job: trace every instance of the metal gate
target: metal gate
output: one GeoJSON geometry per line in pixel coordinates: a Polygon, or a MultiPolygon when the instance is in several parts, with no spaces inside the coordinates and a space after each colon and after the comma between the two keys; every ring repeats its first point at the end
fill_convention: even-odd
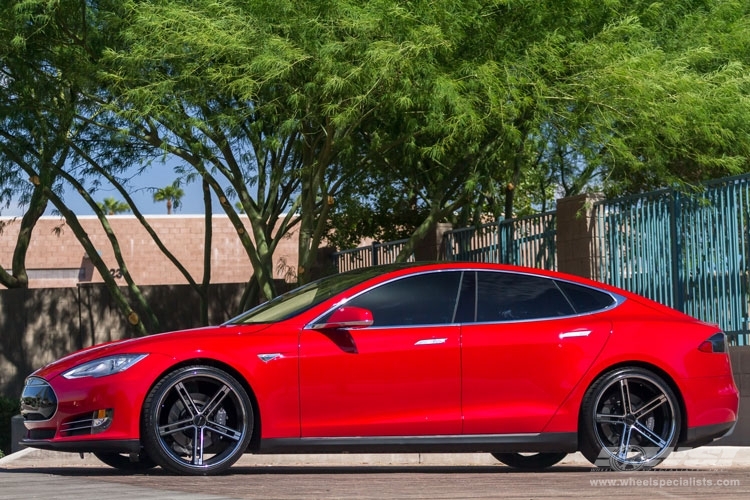
{"type": "Polygon", "coordinates": [[[451,230],[446,232],[444,237],[446,260],[502,263],[553,270],[557,269],[556,238],[556,212],[546,212],[540,214],[513,219],[503,220],[479,226],[451,230]]]}
{"type": "Polygon", "coordinates": [[[719,324],[734,340],[737,345],[748,345],[750,327],[748,273],[750,222],[750,174],[707,183],[699,194],[687,194],[674,190],[665,190],[637,196],[595,203],[598,273],[596,279],[636,292],[703,320],[719,324]]]}

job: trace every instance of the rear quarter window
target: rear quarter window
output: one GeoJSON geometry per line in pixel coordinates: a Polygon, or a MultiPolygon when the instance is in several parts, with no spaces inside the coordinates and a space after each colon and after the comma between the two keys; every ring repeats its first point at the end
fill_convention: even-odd
{"type": "Polygon", "coordinates": [[[602,310],[615,305],[615,299],[610,294],[588,287],[568,282],[558,281],[557,283],[561,290],[563,291],[574,308],[576,313],[580,314],[602,310]]]}

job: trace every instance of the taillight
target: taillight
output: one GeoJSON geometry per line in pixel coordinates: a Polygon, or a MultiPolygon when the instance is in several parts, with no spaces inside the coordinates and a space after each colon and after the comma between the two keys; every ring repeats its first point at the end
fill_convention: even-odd
{"type": "Polygon", "coordinates": [[[727,345],[726,336],[722,331],[713,335],[699,345],[698,349],[703,352],[710,353],[722,353],[727,352],[727,345]]]}

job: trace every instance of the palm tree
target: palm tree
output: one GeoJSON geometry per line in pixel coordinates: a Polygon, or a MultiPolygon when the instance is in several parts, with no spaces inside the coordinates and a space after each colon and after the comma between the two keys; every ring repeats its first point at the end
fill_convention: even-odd
{"type": "Polygon", "coordinates": [[[183,189],[179,187],[178,181],[175,181],[170,185],[155,191],[153,197],[154,201],[157,202],[166,201],[168,215],[172,213],[172,208],[178,208],[180,205],[180,200],[184,194],[183,189]]]}
{"type": "Polygon", "coordinates": [[[126,203],[122,201],[116,199],[112,197],[107,197],[101,202],[97,203],[100,209],[108,215],[113,215],[130,211],[130,206],[126,203]]]}

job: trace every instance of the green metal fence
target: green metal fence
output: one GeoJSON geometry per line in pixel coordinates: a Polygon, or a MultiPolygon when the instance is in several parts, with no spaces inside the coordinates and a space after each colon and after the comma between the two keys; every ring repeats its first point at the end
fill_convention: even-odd
{"type": "MultiPolygon", "coordinates": [[[[750,345],[750,204],[750,174],[706,183],[698,194],[688,194],[674,190],[665,190],[629,197],[595,203],[592,208],[595,221],[594,278],[648,297],[698,318],[721,326],[737,345],[750,345]]],[[[444,236],[445,260],[496,262],[555,270],[557,266],[556,243],[556,213],[548,213],[448,231],[444,236]]],[[[334,261],[339,271],[392,262],[406,240],[402,240],[335,253],[334,261]]]]}
{"type": "Polygon", "coordinates": [[[703,320],[718,324],[740,345],[747,345],[750,339],[748,270],[750,225],[750,174],[706,183],[698,194],[687,194],[674,190],[666,190],[614,200],[606,200],[595,204],[598,279],[648,297],[703,320]]]}
{"type": "MultiPolygon", "coordinates": [[[[332,255],[334,265],[338,272],[343,272],[356,269],[384,264],[394,263],[397,257],[408,239],[403,239],[384,243],[374,242],[370,245],[342,251],[336,252],[332,255]]],[[[413,253],[407,260],[407,262],[413,262],[414,258],[413,253]]]]}
{"type": "Polygon", "coordinates": [[[479,226],[451,230],[445,233],[444,241],[447,260],[501,263],[555,270],[557,265],[555,241],[556,237],[556,216],[554,211],[515,219],[504,220],[479,226]]]}

